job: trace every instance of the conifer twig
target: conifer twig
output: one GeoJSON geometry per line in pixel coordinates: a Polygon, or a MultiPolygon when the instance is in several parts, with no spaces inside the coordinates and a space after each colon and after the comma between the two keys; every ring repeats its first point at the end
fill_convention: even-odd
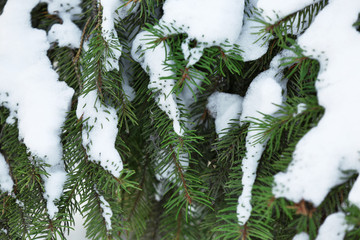
{"type": "Polygon", "coordinates": [[[177,158],[172,146],[170,146],[172,153],[172,157],[177,169],[182,182],[182,184],[184,188],[185,192],[185,196],[188,203],[190,204],[192,203],[192,199],[188,191],[187,185],[184,176],[182,168],[179,164],[177,160],[177,158]]]}
{"type": "Polygon", "coordinates": [[[82,34],[79,48],[74,58],[73,59],[73,63],[75,68],[75,72],[77,77],[80,90],[81,91],[83,86],[79,72],[78,66],[77,64],[79,60],[81,52],[82,52],[83,45],[85,38],[86,30],[92,18],[88,18],[87,22],[86,23],[82,32],[82,34]]]}

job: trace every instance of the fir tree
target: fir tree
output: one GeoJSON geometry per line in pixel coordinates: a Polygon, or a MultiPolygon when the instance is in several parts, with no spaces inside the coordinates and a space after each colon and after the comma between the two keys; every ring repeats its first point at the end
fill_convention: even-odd
{"type": "MultiPolygon", "coordinates": [[[[298,1],[298,5],[279,0],[206,0],[77,0],[0,0],[0,175],[0,239],[67,239],[74,226],[74,215],[79,214],[85,219],[86,237],[90,239],[244,239],[325,239],[330,232],[333,239],[360,239],[359,157],[349,158],[351,151],[359,152],[358,137],[359,127],[354,126],[348,144],[343,144],[339,128],[327,129],[335,144],[324,147],[349,146],[335,150],[316,148],[313,161],[322,161],[327,150],[340,156],[330,156],[329,165],[339,162],[331,176],[318,171],[318,179],[324,178],[324,182],[313,182],[313,187],[295,181],[304,181],[304,175],[290,175],[306,157],[300,155],[306,151],[305,138],[317,139],[311,133],[328,119],[335,103],[330,103],[322,89],[333,84],[323,72],[334,67],[331,41],[322,53],[315,45],[313,52],[306,37],[328,12],[334,11],[336,4],[344,6],[327,31],[346,28],[344,12],[351,10],[351,35],[359,40],[360,6],[356,0],[336,0],[298,1]],[[26,81],[36,84],[41,75],[55,86],[48,95],[42,93],[51,88],[27,86],[26,81]],[[58,116],[53,118],[42,108],[51,98],[50,106],[58,116]],[[314,189],[320,193],[325,187],[324,198],[317,198],[318,193],[303,193],[314,189]],[[48,134],[55,143],[54,152],[50,143],[42,138],[48,134]],[[33,75],[31,69],[51,71],[33,75]],[[203,19],[211,22],[214,26],[200,25],[203,19]],[[33,139],[32,123],[39,136],[33,139]],[[289,175],[287,184],[281,179],[289,175]],[[26,54],[38,50],[38,55],[26,54]],[[309,187],[302,191],[293,188],[309,187]],[[15,79],[19,85],[9,84],[15,79]],[[23,64],[32,64],[29,70],[23,64]],[[329,223],[338,225],[329,229],[329,223]],[[27,46],[17,50],[14,46],[27,46]],[[338,20],[344,25],[335,26],[338,20]]],[[[349,41],[350,51],[343,55],[358,57],[353,58],[342,85],[348,87],[346,93],[341,86],[333,98],[345,106],[358,86],[350,79],[359,79],[360,75],[351,75],[360,57],[359,45],[349,41]]],[[[335,116],[346,114],[343,118],[351,118],[337,124],[356,125],[358,118],[357,102],[353,102],[351,113],[335,108],[335,116]]],[[[305,170],[312,174],[313,165],[305,166],[305,170]]],[[[322,164],[324,171],[331,169],[322,164]]]]}

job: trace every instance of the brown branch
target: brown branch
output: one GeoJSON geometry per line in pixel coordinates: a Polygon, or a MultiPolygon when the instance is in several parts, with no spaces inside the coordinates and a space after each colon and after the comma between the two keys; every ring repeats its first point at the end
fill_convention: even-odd
{"type": "Polygon", "coordinates": [[[172,155],[171,153],[174,162],[178,171],[178,173],[182,182],[182,184],[184,188],[185,192],[185,196],[188,203],[191,204],[192,202],[192,198],[191,198],[189,193],[188,190],[184,176],[182,168],[178,162],[177,159],[175,152],[174,153],[173,148],[170,144],[170,148],[172,152],[172,155]]]}
{"type": "Polygon", "coordinates": [[[287,206],[287,208],[296,210],[295,214],[306,216],[311,218],[313,214],[316,210],[316,209],[311,203],[304,201],[306,200],[302,200],[298,203],[296,203],[292,206],[287,206]]]}
{"type": "Polygon", "coordinates": [[[275,196],[272,196],[268,201],[267,206],[270,208],[275,201],[276,200],[275,196]]]}
{"type": "Polygon", "coordinates": [[[225,53],[222,49],[223,48],[219,47],[220,54],[222,59],[225,61],[227,61],[227,57],[225,53]]]}
{"type": "Polygon", "coordinates": [[[181,227],[181,220],[182,214],[180,210],[177,221],[177,229],[176,240],[179,240],[180,239],[181,227]]]}
{"type": "Polygon", "coordinates": [[[166,36],[164,37],[160,37],[153,41],[156,46],[162,42],[166,41],[169,37],[170,39],[170,36],[166,36]]]}
{"type": "Polygon", "coordinates": [[[101,60],[98,60],[97,62],[97,66],[99,70],[98,73],[96,80],[96,85],[99,93],[101,97],[102,98],[103,98],[102,89],[101,91],[102,83],[102,75],[101,70],[102,64],[101,60]]]}
{"type": "Polygon", "coordinates": [[[142,1],[140,0],[128,0],[128,2],[124,5],[126,6],[131,3],[134,3],[142,1]]]}
{"type": "Polygon", "coordinates": [[[82,32],[82,34],[79,48],[76,55],[75,56],[73,60],[73,62],[75,65],[78,61],[83,47],[83,45],[85,38],[86,30],[92,18],[89,18],[86,23],[82,32]]]}
{"type": "MultiPolygon", "coordinates": [[[[5,213],[6,205],[8,204],[6,204],[8,199],[11,197],[8,195],[3,199],[3,205],[2,214],[0,215],[4,215],[5,213]]],[[[5,195],[5,193],[4,193],[0,195],[5,195]]]]}
{"type": "MultiPolygon", "coordinates": [[[[288,15],[284,18],[276,22],[275,24],[267,26],[265,29],[265,31],[270,32],[274,30],[274,29],[278,27],[283,23],[287,21],[298,14],[301,11],[297,11],[293,13],[289,15],[288,15]]],[[[311,4],[307,6],[303,9],[310,8],[314,5],[312,4],[311,4]]]]}
{"type": "Polygon", "coordinates": [[[278,21],[272,25],[267,26],[265,29],[266,32],[271,32],[276,28],[278,27],[283,23],[290,19],[298,13],[299,12],[294,12],[296,13],[293,13],[278,21]]]}
{"type": "Polygon", "coordinates": [[[86,23],[82,32],[82,34],[79,48],[74,58],[73,57],[73,62],[75,70],[76,77],[77,77],[80,90],[81,92],[83,85],[79,71],[80,72],[78,68],[78,64],[77,64],[79,60],[80,56],[81,53],[83,48],[83,44],[85,39],[86,30],[92,18],[89,18],[86,23]]]}
{"type": "Polygon", "coordinates": [[[241,240],[246,240],[248,235],[248,228],[247,223],[243,226],[244,228],[240,230],[242,235],[241,240]]]}
{"type": "Polygon", "coordinates": [[[190,80],[189,69],[187,66],[182,72],[182,78],[180,79],[179,86],[181,87],[184,83],[186,79],[190,80]]]}

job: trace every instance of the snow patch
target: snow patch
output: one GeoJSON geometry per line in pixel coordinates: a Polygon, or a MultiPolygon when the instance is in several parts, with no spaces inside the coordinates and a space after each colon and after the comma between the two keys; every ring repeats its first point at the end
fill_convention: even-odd
{"type": "Polygon", "coordinates": [[[297,111],[295,115],[295,116],[300,114],[304,112],[307,108],[307,107],[305,103],[299,103],[297,106],[297,111]]]}
{"type": "Polygon", "coordinates": [[[264,19],[270,23],[274,23],[293,13],[298,11],[304,8],[309,5],[313,4],[320,1],[321,0],[299,0],[295,1],[281,0],[271,0],[273,1],[265,0],[258,0],[257,7],[258,9],[262,10],[262,14],[264,17],[264,19]]]}
{"type": "Polygon", "coordinates": [[[309,235],[307,233],[303,232],[300,233],[294,236],[293,240],[309,240],[309,235]]]}
{"type": "Polygon", "coordinates": [[[70,232],[66,235],[66,239],[69,240],[91,240],[87,238],[86,237],[86,230],[84,226],[85,222],[85,220],[78,210],[77,212],[75,212],[73,216],[74,220],[74,229],[69,231],[70,232]]]}
{"type": "Polygon", "coordinates": [[[58,42],[60,47],[79,48],[80,44],[81,32],[79,28],[72,22],[81,12],[81,8],[80,6],[81,0],[44,0],[40,1],[48,3],[48,10],[49,14],[58,15],[62,19],[63,23],[61,24],[54,24],[49,31],[48,38],[50,42],[58,42]]]}
{"type": "Polygon", "coordinates": [[[67,179],[67,175],[64,169],[63,163],[57,165],[49,167],[50,168],[45,168],[47,172],[49,175],[47,178],[43,176],[45,192],[44,193],[44,198],[47,199],[47,207],[49,215],[52,219],[54,217],[58,210],[58,209],[54,203],[55,200],[59,199],[62,193],[63,188],[64,184],[67,179]]]}
{"type": "Polygon", "coordinates": [[[345,218],[345,214],[342,212],[338,212],[332,214],[328,216],[324,222],[320,227],[316,240],[343,240],[345,236],[347,230],[349,230],[352,228],[346,222],[345,218]]]}
{"type": "MultiPolygon", "coordinates": [[[[280,83],[282,75],[279,73],[283,67],[280,67],[281,59],[289,54],[287,51],[282,52],[273,59],[270,65],[270,69],[259,74],[251,83],[242,103],[242,112],[240,118],[240,124],[242,124],[246,121],[254,121],[254,117],[259,120],[265,119],[263,114],[272,115],[280,108],[275,105],[281,105],[283,100],[282,92],[286,85],[286,83],[280,83]]],[[[267,140],[261,142],[257,142],[260,132],[253,123],[250,124],[246,139],[246,155],[242,161],[242,173],[243,171],[242,182],[243,188],[242,193],[238,200],[237,214],[239,223],[240,225],[244,225],[250,217],[252,207],[250,203],[252,194],[251,195],[252,188],[256,178],[256,173],[259,161],[266,145],[267,140]]]]}
{"type": "Polygon", "coordinates": [[[88,93],[79,97],[76,113],[78,118],[82,118],[84,121],[82,133],[82,143],[87,153],[89,160],[100,164],[105,169],[109,171],[114,177],[119,177],[123,167],[122,160],[118,152],[115,148],[115,142],[118,131],[117,127],[118,119],[115,109],[102,105],[100,101],[97,97],[97,90],[93,90],[88,93]]]}
{"type": "MultiPolygon", "coordinates": [[[[115,147],[115,143],[118,130],[117,126],[118,122],[118,117],[114,108],[105,105],[98,99],[97,90],[93,90],[78,97],[78,104],[76,113],[78,118],[84,119],[84,126],[82,132],[82,143],[90,160],[101,165],[105,169],[109,171],[113,176],[118,177],[123,169],[123,163],[121,157],[115,147]]],[[[137,3],[131,11],[132,4],[123,7],[126,1],[106,0],[100,0],[99,3],[102,7],[102,24],[101,26],[103,39],[108,43],[110,52],[106,53],[106,60],[104,67],[106,71],[119,70],[119,59],[121,55],[122,47],[119,41],[115,27],[115,22],[119,21],[133,11],[137,10],[137,3]]],[[[124,79],[122,86],[125,93],[130,101],[135,97],[134,90],[130,87],[127,76],[123,73],[124,79]]],[[[85,51],[90,51],[86,42],[84,46],[85,51]]]]}
{"type": "Polygon", "coordinates": [[[233,44],[241,32],[243,18],[244,0],[222,0],[220,5],[219,0],[199,0],[195,1],[191,0],[167,0],[163,6],[164,14],[160,21],[160,26],[172,26],[169,28],[160,28],[166,32],[165,35],[184,33],[188,35],[182,46],[184,57],[189,60],[188,66],[194,65],[201,58],[204,47],[218,46],[222,43],[226,43],[233,44]],[[192,40],[196,40],[198,45],[194,48],[190,47],[190,43],[192,40]]]}
{"type": "Polygon", "coordinates": [[[215,118],[216,131],[220,138],[227,133],[223,130],[230,127],[231,119],[236,119],[241,112],[242,108],[243,98],[237,94],[233,94],[218,92],[214,92],[208,99],[207,107],[212,117],[215,118]]]}
{"type": "Polygon", "coordinates": [[[58,42],[59,46],[62,47],[79,48],[80,46],[81,31],[80,30],[72,21],[68,19],[64,19],[62,24],[54,24],[50,30],[48,34],[48,38],[50,42],[58,42]]]}
{"type": "Polygon", "coordinates": [[[12,191],[14,183],[10,175],[9,167],[3,155],[0,152],[0,189],[2,192],[6,192],[10,193],[12,191]]]}
{"type": "Polygon", "coordinates": [[[114,70],[114,69],[119,70],[119,60],[123,49],[118,37],[115,27],[115,23],[126,17],[129,14],[137,10],[139,6],[139,2],[132,2],[132,4],[128,4],[127,5],[128,1],[122,0],[99,0],[100,5],[101,4],[103,12],[102,13],[102,23],[101,27],[102,31],[102,35],[104,39],[109,45],[111,49],[111,53],[106,57],[106,62],[105,67],[107,71],[114,70]]]}
{"type": "MultiPolygon", "coordinates": [[[[273,104],[282,104],[282,89],[278,82],[272,78],[268,77],[264,74],[260,74],[251,84],[243,101],[243,111],[240,118],[241,123],[252,118],[262,119],[265,117],[259,112],[270,115],[275,113],[279,108],[273,104]]],[[[256,142],[257,137],[261,132],[255,128],[254,124],[250,122],[249,131],[246,138],[246,155],[242,161],[242,173],[243,171],[242,182],[243,188],[242,193],[238,200],[238,204],[237,211],[239,223],[243,226],[249,218],[252,208],[250,203],[252,187],[255,181],[257,168],[259,161],[264,150],[265,150],[266,142],[256,142]]]]}
{"type": "Polygon", "coordinates": [[[72,96],[74,91],[63,82],[58,82],[58,76],[52,68],[51,64],[46,54],[50,46],[45,31],[31,28],[30,11],[38,4],[38,0],[23,1],[19,0],[9,0],[5,6],[4,11],[0,18],[0,75],[0,99],[1,105],[6,107],[11,111],[7,123],[14,123],[14,118],[18,119],[19,139],[23,141],[32,155],[38,157],[51,166],[44,169],[51,175],[47,178],[42,176],[45,183],[44,197],[48,200],[47,205],[49,214],[52,219],[58,210],[53,201],[61,196],[66,176],[62,159],[62,148],[60,140],[61,128],[69,110],[72,96]],[[49,187],[54,183],[57,187],[49,187]],[[56,176],[61,176],[60,180],[56,176]]]}
{"type": "MultiPolygon", "coordinates": [[[[344,0],[333,0],[317,15],[314,21],[307,30],[298,40],[299,45],[304,49],[307,56],[316,59],[320,62],[320,70],[316,84],[317,94],[319,102],[325,109],[324,115],[316,127],[312,129],[299,141],[293,154],[293,160],[286,172],[275,175],[275,186],[272,190],[276,197],[284,197],[295,202],[299,202],[303,199],[312,202],[315,206],[319,206],[328,193],[333,187],[346,181],[349,176],[343,171],[354,170],[360,173],[360,143],[359,139],[360,133],[360,112],[354,107],[354,103],[360,103],[360,96],[358,91],[360,87],[358,66],[360,66],[360,35],[352,25],[357,19],[360,8],[360,1],[344,0]]],[[[349,197],[350,202],[360,207],[360,188],[357,180],[349,197]]]]}
{"type": "MultiPolygon", "coordinates": [[[[18,204],[19,207],[24,208],[25,206],[23,202],[17,199],[16,198],[16,202],[15,200],[16,204],[18,204]]],[[[13,197],[14,197],[14,196],[13,195],[13,197]]]]}
{"type": "Polygon", "coordinates": [[[172,60],[168,60],[170,48],[165,42],[162,42],[154,48],[148,48],[148,45],[151,41],[156,39],[156,36],[146,31],[141,31],[136,37],[133,42],[131,54],[135,61],[139,62],[144,70],[150,75],[150,81],[148,88],[159,92],[157,96],[155,97],[159,107],[162,110],[167,114],[169,118],[173,120],[173,128],[176,133],[181,136],[183,135],[183,130],[180,124],[180,115],[176,99],[176,95],[171,91],[176,82],[172,79],[162,79],[173,74],[173,72],[167,68],[165,63],[172,64],[172,60]]]}
{"type": "Polygon", "coordinates": [[[109,71],[114,69],[119,70],[119,64],[118,62],[121,55],[122,46],[119,41],[117,33],[115,29],[115,22],[116,14],[115,10],[121,6],[121,2],[116,0],[99,0],[102,7],[102,23],[101,27],[102,31],[102,35],[110,47],[112,52],[109,56],[105,56],[107,57],[105,65],[105,70],[109,71]]]}
{"type": "Polygon", "coordinates": [[[355,205],[360,209],[360,178],[359,175],[353,186],[349,194],[348,198],[351,203],[355,205]]]}
{"type": "Polygon", "coordinates": [[[266,38],[266,36],[262,36],[256,33],[264,26],[258,22],[253,20],[255,17],[255,7],[258,1],[259,0],[250,0],[248,4],[246,4],[245,10],[248,14],[244,14],[243,24],[241,32],[238,38],[235,42],[239,46],[242,51],[241,55],[244,61],[251,61],[255,60],[259,58],[265,54],[268,48],[269,43],[266,38]]]}
{"type": "MultiPolygon", "coordinates": [[[[187,67],[188,69],[199,60],[205,47],[218,46],[225,44],[232,46],[237,39],[241,31],[244,11],[244,0],[224,0],[221,4],[216,0],[200,0],[196,1],[186,0],[167,0],[163,6],[164,13],[155,29],[159,30],[164,37],[169,35],[185,33],[187,36],[182,45],[182,51],[185,57],[188,61],[187,67]],[[196,47],[191,47],[194,40],[196,43],[196,47]]],[[[175,131],[178,135],[182,135],[184,131],[180,125],[180,120],[178,104],[175,95],[171,92],[175,84],[174,79],[163,79],[174,74],[170,69],[166,68],[166,61],[169,65],[174,63],[168,59],[170,55],[170,50],[165,41],[161,41],[157,46],[150,48],[153,42],[159,38],[146,30],[138,34],[133,42],[132,49],[132,56],[143,68],[150,75],[150,80],[149,89],[154,89],[159,91],[159,95],[155,98],[159,106],[173,121],[173,126],[175,131]]],[[[186,92],[180,99],[192,99],[185,96],[186,92]]],[[[195,78],[195,82],[202,78],[195,78]]]]}
{"type": "Polygon", "coordinates": [[[113,230],[112,229],[112,225],[111,227],[112,221],[111,223],[111,218],[113,215],[113,213],[111,209],[110,205],[105,199],[102,195],[101,196],[97,190],[96,191],[99,197],[100,201],[100,206],[102,210],[102,215],[105,221],[105,223],[107,231],[113,230]]]}

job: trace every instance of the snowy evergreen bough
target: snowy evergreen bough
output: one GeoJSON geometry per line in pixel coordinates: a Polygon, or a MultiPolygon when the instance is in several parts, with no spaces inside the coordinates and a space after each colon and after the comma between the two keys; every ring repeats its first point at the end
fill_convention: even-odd
{"type": "Polygon", "coordinates": [[[0,0],[0,239],[141,239],[190,240],[229,239],[360,240],[360,113],[358,107],[360,100],[360,0],[102,0],[0,0]]]}

